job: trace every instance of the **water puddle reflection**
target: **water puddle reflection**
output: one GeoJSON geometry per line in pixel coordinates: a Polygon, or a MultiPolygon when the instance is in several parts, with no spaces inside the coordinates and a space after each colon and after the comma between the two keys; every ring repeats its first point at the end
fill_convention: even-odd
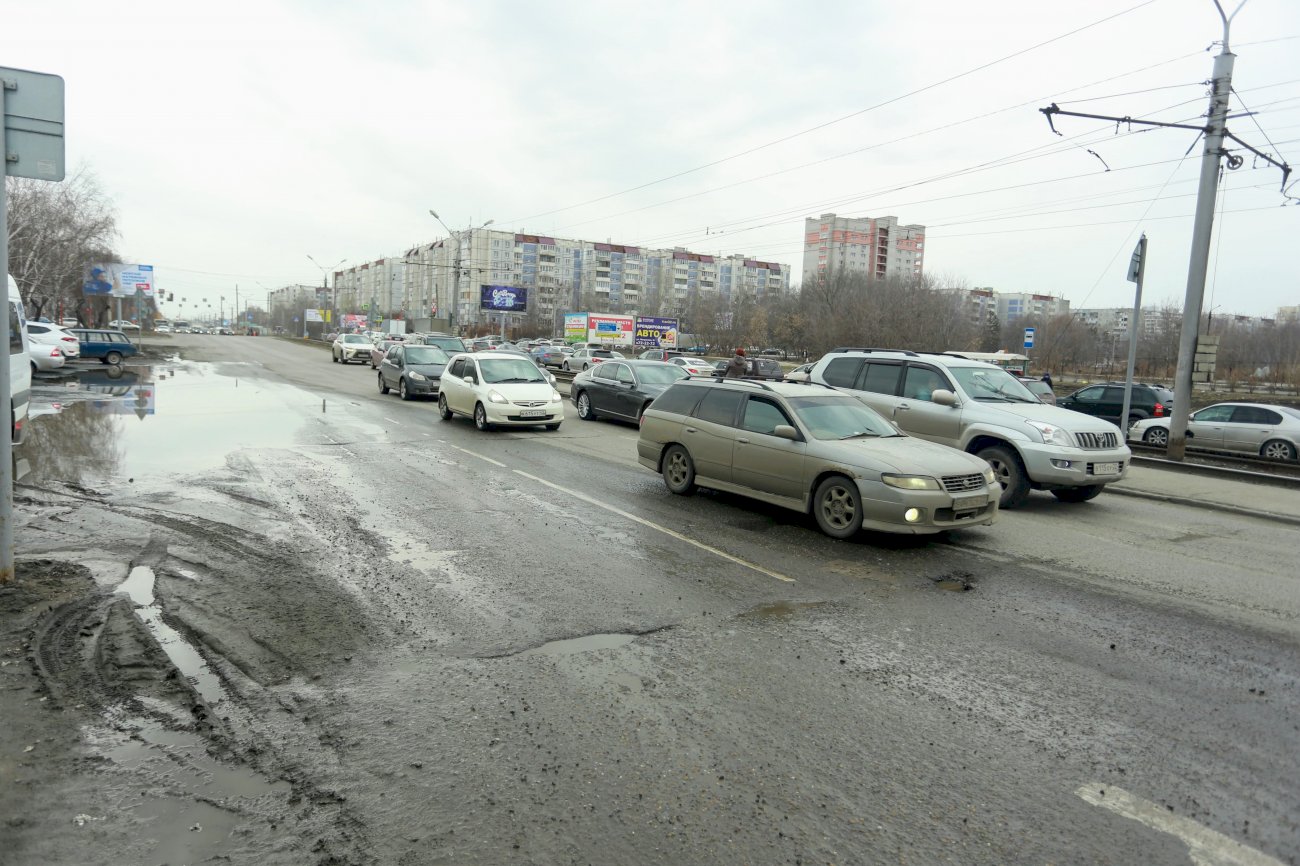
{"type": "Polygon", "coordinates": [[[564,656],[591,651],[623,647],[635,640],[638,635],[622,633],[605,633],[549,642],[540,646],[518,653],[518,657],[539,656],[564,656]]]}

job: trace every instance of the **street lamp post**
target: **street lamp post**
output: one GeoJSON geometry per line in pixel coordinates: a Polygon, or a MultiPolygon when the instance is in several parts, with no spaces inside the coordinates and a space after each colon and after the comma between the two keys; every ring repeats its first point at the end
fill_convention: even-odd
{"type": "Polygon", "coordinates": [[[454,332],[455,326],[455,317],[456,309],[460,299],[459,287],[461,268],[461,237],[466,231],[471,233],[477,228],[485,228],[495,222],[491,218],[479,226],[475,227],[471,226],[458,232],[451,230],[434,209],[429,209],[429,214],[439,222],[456,244],[453,286],[453,301],[450,306],[449,317],[449,326],[454,332]]]}
{"type": "MultiPolygon", "coordinates": [[[[341,260],[328,269],[321,265],[308,253],[307,258],[321,270],[322,274],[322,288],[328,290],[329,288],[327,277],[328,270],[334,270],[346,262],[346,259],[341,260]]],[[[330,309],[329,313],[331,320],[330,324],[337,324],[333,321],[336,317],[336,299],[333,291],[330,291],[330,309]]],[[[304,335],[306,332],[306,324],[304,320],[304,335]]]]}

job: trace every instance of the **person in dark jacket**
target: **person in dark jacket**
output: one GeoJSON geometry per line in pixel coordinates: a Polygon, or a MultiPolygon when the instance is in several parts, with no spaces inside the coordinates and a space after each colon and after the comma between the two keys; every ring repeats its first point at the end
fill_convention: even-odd
{"type": "Polygon", "coordinates": [[[735,353],[728,363],[725,373],[725,378],[742,378],[747,374],[748,362],[743,348],[739,347],[735,349],[735,353]]]}
{"type": "Polygon", "coordinates": [[[1053,382],[1049,372],[1045,372],[1040,379],[1050,387],[1053,387],[1053,382]]]}

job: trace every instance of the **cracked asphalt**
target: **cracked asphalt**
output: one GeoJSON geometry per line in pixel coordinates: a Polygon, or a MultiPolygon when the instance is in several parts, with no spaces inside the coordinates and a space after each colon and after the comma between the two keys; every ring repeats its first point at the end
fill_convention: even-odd
{"type": "Polygon", "coordinates": [[[433,404],[380,396],[369,367],[331,365],[327,351],[284,340],[187,335],[171,342],[178,358],[132,369],[130,381],[37,382],[37,400],[50,411],[34,419],[17,492],[18,581],[0,590],[0,673],[7,722],[0,726],[0,863],[496,864],[501,863],[1189,863],[1189,844],[1208,862],[1297,863],[1300,821],[1300,599],[1293,560],[1300,529],[1240,515],[1115,495],[1072,506],[1041,493],[994,525],[927,540],[866,534],[846,543],[822,537],[809,519],[724,494],[675,497],[635,461],[635,427],[568,417],[559,431],[478,432],[467,421],[440,422],[433,404]]]}

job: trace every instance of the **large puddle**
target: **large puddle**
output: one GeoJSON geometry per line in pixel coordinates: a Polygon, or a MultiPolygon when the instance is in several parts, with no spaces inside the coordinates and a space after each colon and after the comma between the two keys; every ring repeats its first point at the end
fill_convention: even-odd
{"type": "MultiPolygon", "coordinates": [[[[34,379],[26,442],[14,452],[29,464],[21,483],[36,485],[57,482],[93,485],[109,481],[137,482],[145,478],[198,474],[225,467],[227,454],[244,449],[338,444],[318,421],[322,412],[321,397],[296,387],[262,378],[257,364],[216,364],[178,361],[138,367],[88,367],[62,379],[34,379]]],[[[357,420],[359,436],[383,435],[373,424],[350,418],[349,406],[330,403],[330,422],[357,420]]]]}

